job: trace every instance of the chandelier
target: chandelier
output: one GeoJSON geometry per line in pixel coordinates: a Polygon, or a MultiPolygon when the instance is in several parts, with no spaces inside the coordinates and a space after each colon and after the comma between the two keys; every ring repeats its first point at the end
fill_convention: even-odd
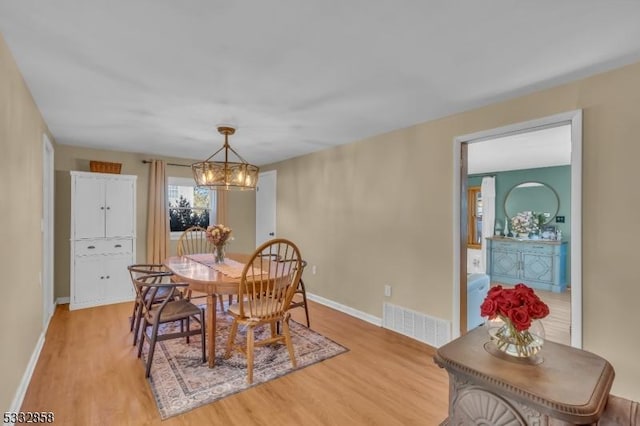
{"type": "Polygon", "coordinates": [[[207,159],[201,162],[196,162],[191,165],[196,184],[200,187],[207,187],[213,189],[229,189],[254,190],[257,184],[259,168],[250,164],[245,160],[229,145],[228,140],[229,135],[233,135],[235,131],[234,127],[220,126],[217,131],[224,136],[224,145],[207,159]],[[224,151],[224,161],[215,161],[214,157],[222,151],[224,151]],[[229,151],[231,151],[240,162],[229,161],[229,151]]]}

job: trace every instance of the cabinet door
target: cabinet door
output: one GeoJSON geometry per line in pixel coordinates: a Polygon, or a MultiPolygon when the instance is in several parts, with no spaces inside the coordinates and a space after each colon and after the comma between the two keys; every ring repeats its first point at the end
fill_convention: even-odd
{"type": "Polygon", "coordinates": [[[132,262],[132,255],[110,255],[104,257],[104,262],[105,280],[104,285],[105,301],[110,302],[119,302],[133,300],[134,293],[130,275],[127,268],[132,262]]]}
{"type": "Polygon", "coordinates": [[[103,271],[103,256],[86,256],[75,258],[75,263],[74,286],[72,295],[74,304],[78,306],[98,304],[103,300],[103,285],[105,278],[103,271]]]}
{"type": "Polygon", "coordinates": [[[519,278],[519,253],[516,251],[504,251],[495,249],[492,250],[491,271],[492,275],[499,275],[512,278],[519,278]]]}
{"type": "Polygon", "coordinates": [[[77,176],[75,179],[73,198],[73,207],[74,233],[71,237],[75,239],[104,237],[105,229],[105,203],[104,205],[105,190],[103,181],[99,179],[77,176]]]}
{"type": "Polygon", "coordinates": [[[522,253],[523,269],[523,278],[526,280],[540,281],[550,283],[554,283],[553,264],[553,256],[547,255],[538,255],[527,253],[522,253]]]}
{"type": "Polygon", "coordinates": [[[135,192],[135,181],[114,179],[105,181],[105,192],[106,220],[105,233],[106,237],[129,237],[134,236],[134,220],[135,192]]]}

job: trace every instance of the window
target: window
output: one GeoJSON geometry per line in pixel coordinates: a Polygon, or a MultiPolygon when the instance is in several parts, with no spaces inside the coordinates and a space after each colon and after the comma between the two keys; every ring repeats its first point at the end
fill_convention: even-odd
{"type": "Polygon", "coordinates": [[[209,190],[208,188],[200,188],[196,186],[194,180],[190,178],[185,178],[169,177],[168,182],[168,191],[169,215],[171,238],[178,239],[182,232],[192,226],[199,226],[206,227],[215,222],[216,212],[216,191],[209,190]]]}
{"type": "Polygon", "coordinates": [[[468,218],[467,222],[468,226],[467,241],[467,246],[470,248],[480,249],[482,244],[482,224],[483,210],[481,188],[480,186],[468,187],[468,218]]]}

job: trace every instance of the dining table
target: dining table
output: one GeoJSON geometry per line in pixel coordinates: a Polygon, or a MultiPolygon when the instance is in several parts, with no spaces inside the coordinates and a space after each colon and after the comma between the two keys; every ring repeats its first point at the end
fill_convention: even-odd
{"type": "Polygon", "coordinates": [[[251,255],[239,253],[231,253],[226,255],[223,263],[216,263],[213,254],[207,253],[168,257],[163,263],[175,276],[176,281],[187,283],[191,290],[206,294],[206,338],[208,365],[211,368],[215,366],[216,307],[217,298],[221,295],[238,295],[239,287],[243,268],[250,259],[251,255]]]}

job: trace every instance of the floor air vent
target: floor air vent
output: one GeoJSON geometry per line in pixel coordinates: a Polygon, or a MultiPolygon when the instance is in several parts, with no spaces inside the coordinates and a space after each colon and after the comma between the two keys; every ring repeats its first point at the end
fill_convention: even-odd
{"type": "Polygon", "coordinates": [[[450,334],[451,326],[449,321],[436,318],[402,307],[387,303],[383,303],[383,327],[423,342],[437,348],[447,343],[451,340],[450,334]]]}

